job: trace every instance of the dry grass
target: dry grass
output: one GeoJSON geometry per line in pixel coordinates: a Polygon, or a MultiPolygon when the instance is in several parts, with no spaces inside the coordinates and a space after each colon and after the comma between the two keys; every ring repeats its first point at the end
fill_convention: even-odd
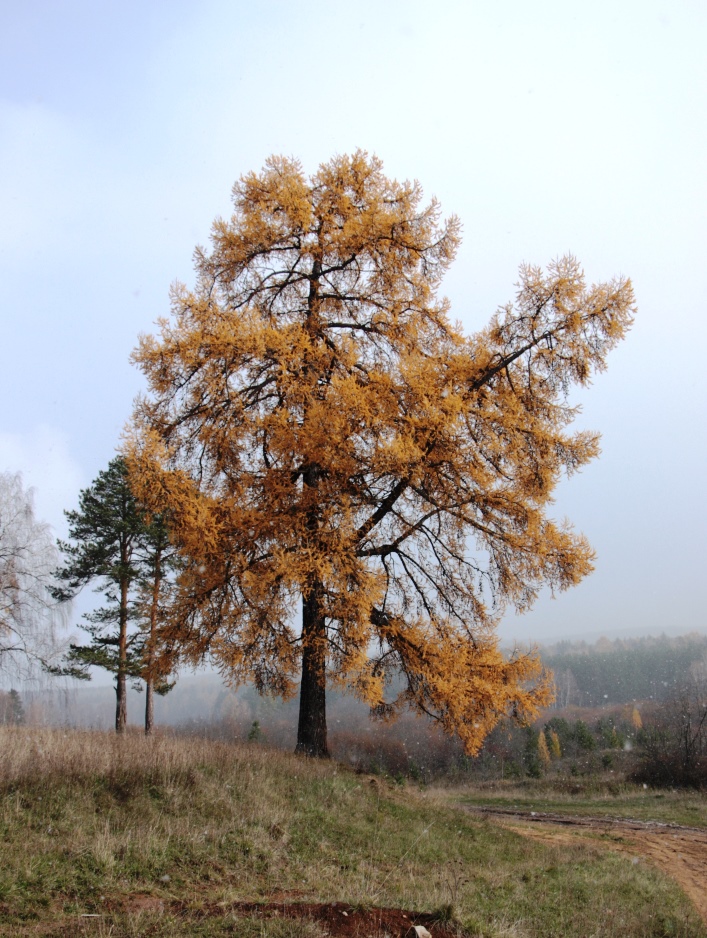
{"type": "MultiPolygon", "coordinates": [[[[392,906],[456,917],[474,936],[518,938],[603,935],[609,938],[685,938],[706,934],[676,887],[647,868],[590,846],[547,846],[467,816],[443,803],[443,796],[355,774],[335,764],[305,760],[258,746],[238,746],[195,739],[156,738],[24,728],[0,728],[0,840],[4,856],[0,871],[0,935],[172,936],[234,934],[234,901],[343,901],[355,906],[392,906]]],[[[238,936],[318,935],[314,924],[238,920],[238,936]]]]}
{"type": "MultiPolygon", "coordinates": [[[[41,780],[65,782],[96,777],[115,778],[129,774],[146,781],[159,779],[164,782],[182,780],[199,765],[207,763],[218,771],[233,763],[234,746],[192,738],[184,740],[158,735],[148,741],[141,732],[129,732],[123,736],[89,730],[58,730],[40,727],[1,727],[0,732],[0,785],[5,788],[18,784],[35,784],[41,780]]],[[[257,762],[258,749],[249,751],[257,762]]]]}

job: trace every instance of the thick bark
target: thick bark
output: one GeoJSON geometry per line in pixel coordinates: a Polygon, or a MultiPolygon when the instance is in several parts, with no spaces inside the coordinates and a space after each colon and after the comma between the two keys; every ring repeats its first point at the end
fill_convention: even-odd
{"type": "Polygon", "coordinates": [[[127,719],[126,690],[127,692],[126,676],[123,671],[119,671],[117,675],[116,684],[116,708],[115,727],[116,733],[120,734],[124,733],[126,727],[127,719]]]}
{"type": "MultiPolygon", "coordinates": [[[[302,631],[302,668],[297,742],[295,752],[312,757],[328,758],[326,715],[326,658],[327,644],[326,623],[322,603],[322,583],[313,575],[303,596],[302,631]]],[[[320,255],[315,255],[310,278],[307,318],[307,330],[314,343],[321,341],[319,315],[319,279],[322,268],[320,255]]],[[[308,464],[302,474],[304,487],[311,492],[319,487],[321,468],[315,461],[308,464]]],[[[319,512],[317,507],[312,507],[308,512],[307,526],[310,539],[313,544],[318,540],[319,512]]],[[[321,394],[325,392],[320,384],[315,393],[321,394]]],[[[306,364],[305,373],[309,375],[311,364],[306,364]]],[[[305,419],[309,409],[305,405],[305,419]]]]}
{"type": "Polygon", "coordinates": [[[327,646],[326,625],[321,606],[321,584],[315,584],[303,601],[303,628],[302,632],[303,650],[301,688],[297,743],[295,752],[312,757],[328,758],[326,714],[326,650],[327,646]]]}

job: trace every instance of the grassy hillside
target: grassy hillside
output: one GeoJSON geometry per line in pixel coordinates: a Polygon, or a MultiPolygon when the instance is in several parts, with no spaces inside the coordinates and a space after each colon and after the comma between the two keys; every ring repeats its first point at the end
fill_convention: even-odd
{"type": "Polygon", "coordinates": [[[467,935],[515,938],[603,935],[618,938],[707,935],[678,889],[648,867],[589,846],[548,846],[522,838],[487,821],[473,819],[446,803],[447,796],[409,786],[396,786],[328,764],[306,761],[255,745],[239,747],[200,740],[129,737],[120,740],[109,734],[17,728],[0,728],[0,935],[17,936],[251,936],[324,935],[318,924],[281,918],[265,919],[235,902],[341,902],[351,909],[382,906],[437,913],[440,920],[457,922],[467,935]]]}

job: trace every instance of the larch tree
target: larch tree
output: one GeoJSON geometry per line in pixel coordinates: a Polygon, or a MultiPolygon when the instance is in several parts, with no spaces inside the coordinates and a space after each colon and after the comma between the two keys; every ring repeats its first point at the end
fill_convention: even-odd
{"type": "Polygon", "coordinates": [[[634,305],[631,283],[623,278],[587,288],[578,261],[566,256],[546,269],[522,266],[516,302],[499,310],[484,329],[468,337],[449,317],[449,304],[436,293],[459,244],[460,224],[455,216],[443,221],[436,201],[424,206],[419,184],[386,179],[380,161],[361,152],[332,159],[308,179],[297,161],[273,156],[260,174],[245,175],[233,188],[234,214],[213,225],[211,250],[196,249],[196,287],[173,286],[171,319],[160,320],[158,336],[143,336],[134,355],[150,389],[138,403],[126,453],[136,493],[157,511],[168,510],[184,562],[169,635],[189,661],[211,655],[233,682],[251,679],[262,692],[300,695],[297,752],[327,756],[326,685],[348,688],[384,718],[409,705],[458,733],[470,754],[505,713],[527,721],[550,697],[549,681],[536,655],[517,652],[504,659],[497,645],[494,626],[508,603],[523,611],[543,586],[562,591],[592,571],[593,552],[584,538],[546,516],[555,484],[599,454],[596,434],[567,431],[576,411],[566,399],[572,384],[586,385],[631,323],[634,305]]]}

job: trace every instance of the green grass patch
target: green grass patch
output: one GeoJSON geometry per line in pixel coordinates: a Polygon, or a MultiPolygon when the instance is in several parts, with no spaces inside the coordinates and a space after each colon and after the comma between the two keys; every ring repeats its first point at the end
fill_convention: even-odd
{"type": "Polygon", "coordinates": [[[699,828],[707,828],[707,793],[690,790],[675,790],[655,789],[618,781],[608,781],[602,778],[583,780],[561,778],[504,782],[498,781],[467,785],[454,789],[447,789],[449,797],[464,804],[482,807],[517,808],[524,811],[535,811],[578,816],[611,817],[670,823],[699,828]]]}

